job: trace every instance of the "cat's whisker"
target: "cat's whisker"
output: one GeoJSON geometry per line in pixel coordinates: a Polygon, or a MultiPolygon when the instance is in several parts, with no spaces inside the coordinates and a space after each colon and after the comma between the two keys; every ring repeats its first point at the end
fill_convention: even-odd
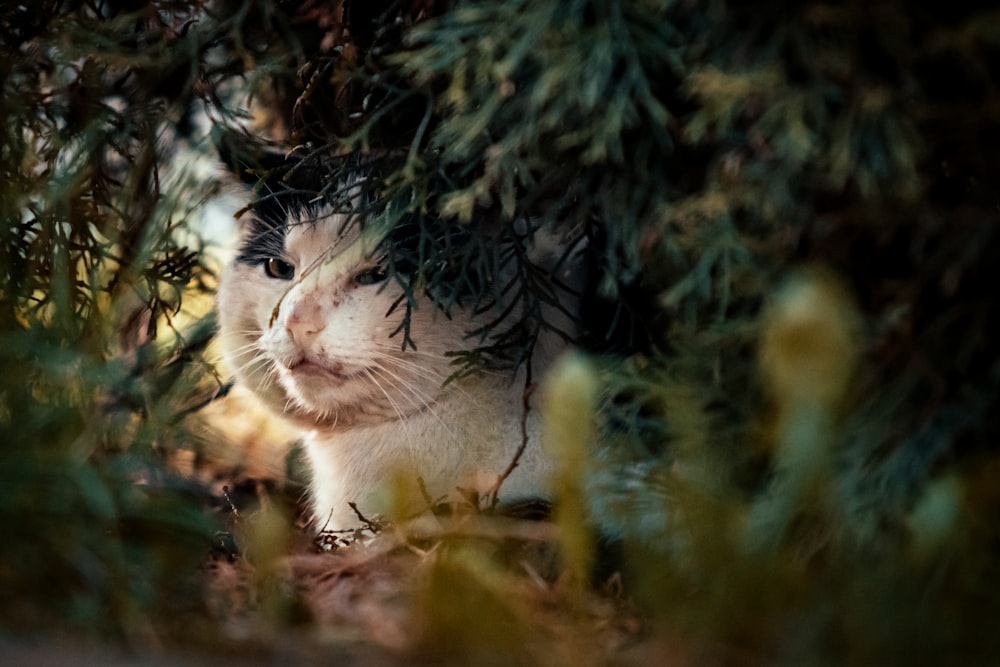
{"type": "MultiPolygon", "coordinates": [[[[448,364],[449,368],[456,368],[453,364],[453,359],[439,354],[409,349],[401,354],[398,346],[386,345],[375,341],[375,346],[379,348],[390,349],[394,354],[390,355],[395,359],[402,361],[400,354],[408,356],[425,356],[427,359],[448,364]]],[[[475,370],[476,374],[481,376],[500,377],[509,373],[503,370],[499,370],[480,367],[475,370]]],[[[441,376],[444,378],[448,377],[451,373],[441,376]]],[[[418,364],[417,360],[410,363],[418,364]]]]}
{"type": "Polygon", "coordinates": [[[240,357],[248,355],[260,356],[262,351],[259,345],[255,343],[237,347],[231,348],[229,354],[233,357],[240,357]]]}
{"type": "MultiPolygon", "coordinates": [[[[402,370],[410,371],[422,378],[434,381],[439,387],[443,386],[446,380],[450,377],[451,373],[443,373],[435,369],[431,369],[414,361],[402,359],[393,355],[383,355],[378,357],[378,360],[383,363],[388,362],[400,366],[402,370]]],[[[460,394],[467,398],[473,405],[479,405],[480,401],[473,396],[463,385],[461,382],[450,384],[449,390],[460,394]]]]}
{"type": "Polygon", "coordinates": [[[386,351],[391,354],[399,356],[420,356],[433,359],[440,359],[441,355],[423,350],[415,350],[409,347],[406,351],[401,350],[399,345],[392,344],[377,340],[373,340],[368,343],[376,349],[386,351]]]}
{"type": "Polygon", "coordinates": [[[266,370],[263,375],[263,380],[271,384],[280,382],[280,372],[277,366],[271,363],[266,370]]]}
{"type": "Polygon", "coordinates": [[[386,389],[381,384],[372,371],[374,369],[365,368],[364,372],[375,386],[381,391],[398,417],[400,422],[407,437],[411,437],[410,428],[405,415],[399,406],[386,389]]]}
{"type": "Polygon", "coordinates": [[[319,419],[326,419],[325,411],[309,406],[301,399],[290,395],[286,395],[286,399],[284,403],[283,412],[287,413],[304,412],[310,415],[314,415],[319,419]]]}
{"type": "Polygon", "coordinates": [[[239,359],[232,360],[236,362],[237,370],[241,372],[250,370],[255,366],[259,365],[262,366],[270,363],[269,359],[263,356],[255,354],[245,354],[244,356],[249,357],[245,360],[239,359]]]}
{"type": "Polygon", "coordinates": [[[426,393],[422,391],[415,385],[405,380],[400,376],[379,365],[366,368],[366,371],[371,370],[379,372],[380,376],[387,377],[392,385],[400,394],[404,395],[414,408],[429,408],[432,401],[426,393]]]}
{"type": "Polygon", "coordinates": [[[375,357],[374,360],[383,371],[390,374],[399,381],[405,383],[407,388],[411,391],[417,392],[418,381],[421,385],[426,385],[428,389],[420,392],[423,399],[434,401],[429,395],[432,388],[438,394],[447,378],[448,377],[436,371],[419,365],[406,365],[396,366],[398,359],[391,357],[375,357]]]}
{"type": "Polygon", "coordinates": [[[391,355],[378,354],[374,355],[374,359],[380,362],[390,363],[402,370],[408,371],[424,379],[429,379],[441,384],[448,376],[438,371],[438,370],[410,360],[401,359],[391,355]]]}
{"type": "Polygon", "coordinates": [[[380,350],[384,350],[395,356],[420,357],[431,361],[440,362],[450,361],[448,358],[438,353],[422,350],[409,348],[404,351],[401,350],[399,345],[389,344],[373,341],[373,345],[380,350]]]}
{"type": "MultiPolygon", "coordinates": [[[[389,376],[391,382],[393,379],[399,382],[409,393],[408,397],[414,405],[414,407],[422,407],[438,421],[453,438],[458,439],[454,431],[446,421],[442,419],[433,406],[434,402],[429,400],[427,396],[413,385],[405,381],[401,376],[382,366],[371,367],[374,370],[389,376]],[[419,406],[414,400],[419,401],[419,406]]],[[[466,443],[458,443],[463,446],[466,443]]]]}
{"type": "Polygon", "coordinates": [[[430,371],[435,366],[451,364],[448,358],[436,353],[407,350],[406,352],[401,352],[398,348],[374,342],[371,352],[381,358],[390,358],[401,364],[406,364],[412,367],[430,371]]]}

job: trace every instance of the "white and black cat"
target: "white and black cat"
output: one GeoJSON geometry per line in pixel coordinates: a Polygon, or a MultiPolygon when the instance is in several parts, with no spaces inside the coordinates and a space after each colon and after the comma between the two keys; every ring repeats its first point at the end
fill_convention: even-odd
{"type": "MultiPolygon", "coordinates": [[[[498,311],[476,314],[456,306],[446,315],[428,295],[418,295],[410,312],[409,334],[416,346],[404,350],[397,332],[406,308],[394,308],[404,291],[379,262],[385,232],[323,207],[308,206],[262,207],[242,227],[239,251],[223,274],[218,299],[220,337],[225,357],[239,381],[249,386],[268,406],[300,428],[311,472],[310,497],[313,526],[318,530],[346,529],[359,523],[351,502],[365,515],[391,513],[402,517],[428,507],[419,479],[430,498],[455,497],[456,487],[486,493],[516,457],[526,427],[527,445],[499,492],[504,501],[544,497],[554,465],[542,444],[537,392],[525,403],[525,367],[514,372],[483,370],[446,383],[455,370],[450,353],[471,345],[466,334],[496,316],[498,311]]],[[[530,360],[534,379],[538,380],[566,344],[560,335],[541,333],[530,360]]],[[[535,256],[557,253],[555,244],[546,251],[536,249],[535,256]]]]}

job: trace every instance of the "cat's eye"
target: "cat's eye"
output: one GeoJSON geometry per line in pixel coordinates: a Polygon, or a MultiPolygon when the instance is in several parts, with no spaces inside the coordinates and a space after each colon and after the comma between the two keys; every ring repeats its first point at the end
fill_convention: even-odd
{"type": "Polygon", "coordinates": [[[272,257],[266,260],[264,264],[264,268],[266,275],[272,278],[282,280],[291,280],[295,274],[295,267],[291,264],[280,259],[272,257]]]}
{"type": "Polygon", "coordinates": [[[361,285],[371,285],[379,283],[386,279],[387,275],[385,269],[379,266],[374,266],[358,273],[355,277],[356,284],[361,285]]]}

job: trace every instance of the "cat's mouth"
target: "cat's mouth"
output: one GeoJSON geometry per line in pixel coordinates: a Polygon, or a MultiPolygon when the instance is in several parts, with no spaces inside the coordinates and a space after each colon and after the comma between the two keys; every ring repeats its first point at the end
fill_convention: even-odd
{"type": "Polygon", "coordinates": [[[295,377],[303,379],[310,378],[317,378],[342,384],[363,373],[363,370],[349,370],[341,364],[334,362],[321,363],[303,358],[287,366],[287,370],[295,377]]]}

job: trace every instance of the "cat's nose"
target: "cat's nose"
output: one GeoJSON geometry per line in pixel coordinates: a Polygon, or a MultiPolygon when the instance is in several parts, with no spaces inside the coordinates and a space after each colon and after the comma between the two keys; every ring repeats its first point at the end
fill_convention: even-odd
{"type": "Polygon", "coordinates": [[[321,305],[315,298],[299,298],[294,304],[285,322],[285,328],[292,339],[301,344],[311,341],[325,327],[325,316],[321,305]]]}

